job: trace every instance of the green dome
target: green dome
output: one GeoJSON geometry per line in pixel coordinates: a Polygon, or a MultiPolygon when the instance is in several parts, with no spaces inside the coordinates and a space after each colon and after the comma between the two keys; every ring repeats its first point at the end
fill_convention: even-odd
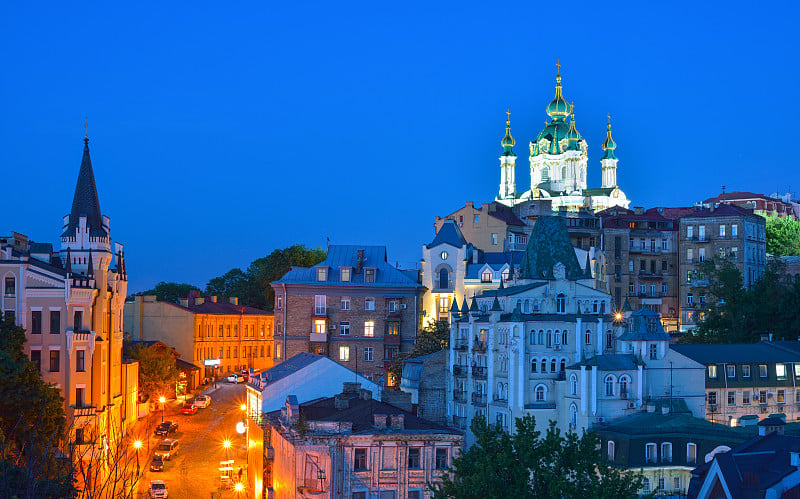
{"type": "Polygon", "coordinates": [[[571,107],[565,100],[562,95],[561,77],[559,73],[556,79],[556,94],[553,100],[547,105],[546,112],[551,118],[566,117],[571,112],[571,107]]]}
{"type": "Polygon", "coordinates": [[[515,146],[515,141],[510,132],[510,113],[507,113],[509,117],[507,117],[506,126],[506,132],[504,137],[501,142],[501,144],[503,147],[503,156],[514,156],[513,149],[514,144],[515,146]]]}
{"type": "Polygon", "coordinates": [[[562,152],[560,142],[566,138],[569,128],[566,122],[562,118],[557,118],[546,124],[545,128],[540,132],[535,140],[537,146],[533,155],[537,155],[543,152],[549,154],[559,154],[562,152]],[[537,144],[543,139],[547,139],[550,143],[548,149],[540,149],[537,144]]]}
{"type": "Polygon", "coordinates": [[[602,148],[604,152],[602,159],[617,159],[614,152],[617,146],[611,135],[611,129],[610,116],[609,114],[608,119],[606,138],[602,144],[602,148]]]}
{"type": "Polygon", "coordinates": [[[571,114],[569,128],[567,132],[566,137],[568,141],[567,150],[580,150],[579,142],[581,138],[575,127],[574,109],[571,114]]]}

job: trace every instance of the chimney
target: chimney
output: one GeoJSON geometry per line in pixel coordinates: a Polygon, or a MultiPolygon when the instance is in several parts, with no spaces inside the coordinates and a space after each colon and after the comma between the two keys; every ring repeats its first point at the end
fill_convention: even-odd
{"type": "Polygon", "coordinates": [[[217,297],[216,295],[212,295],[208,297],[210,302],[217,303],[217,297]]]}
{"type": "Polygon", "coordinates": [[[635,206],[634,209],[634,213],[637,215],[641,215],[645,212],[644,211],[643,207],[639,206],[635,206]]]}
{"type": "Polygon", "coordinates": [[[373,424],[376,429],[386,429],[387,427],[387,415],[385,414],[374,414],[373,416],[374,420],[374,424],[373,424]]]}
{"type": "Polygon", "coordinates": [[[239,303],[239,298],[237,297],[229,297],[229,302],[234,305],[238,305],[239,303]]]}
{"type": "Polygon", "coordinates": [[[179,301],[181,307],[188,308],[189,304],[189,299],[187,298],[181,298],[179,301]]]}
{"type": "Polygon", "coordinates": [[[343,388],[342,395],[354,395],[358,396],[360,393],[360,387],[361,387],[360,383],[354,382],[343,382],[343,388]]]}
{"type": "Polygon", "coordinates": [[[362,249],[358,249],[357,252],[357,264],[355,273],[357,274],[361,273],[362,268],[364,263],[364,250],[362,249]]]}
{"type": "Polygon", "coordinates": [[[197,306],[201,305],[203,304],[205,299],[202,297],[195,297],[194,300],[194,305],[197,306]]]}
{"type": "Polygon", "coordinates": [[[391,430],[404,430],[404,414],[398,414],[390,416],[391,424],[391,430]]]}
{"type": "Polygon", "coordinates": [[[360,398],[363,400],[371,400],[372,398],[372,393],[370,390],[361,388],[360,393],[360,398]]]}
{"type": "Polygon", "coordinates": [[[470,208],[474,208],[474,202],[472,201],[468,201],[465,206],[470,208]]]}

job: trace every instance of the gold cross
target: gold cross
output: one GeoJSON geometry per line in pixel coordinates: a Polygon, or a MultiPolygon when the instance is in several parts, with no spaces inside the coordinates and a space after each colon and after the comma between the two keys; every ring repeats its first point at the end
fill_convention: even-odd
{"type": "Polygon", "coordinates": [[[509,108],[506,113],[507,115],[507,120],[510,120],[510,108],[509,108]]]}
{"type": "Polygon", "coordinates": [[[560,70],[561,64],[560,66],[560,61],[561,60],[557,59],[557,64],[556,64],[558,69],[557,70],[557,74],[561,75],[560,74],[560,70]]]}
{"type": "Polygon", "coordinates": [[[88,137],[88,117],[85,117],[85,136],[88,137]]]}

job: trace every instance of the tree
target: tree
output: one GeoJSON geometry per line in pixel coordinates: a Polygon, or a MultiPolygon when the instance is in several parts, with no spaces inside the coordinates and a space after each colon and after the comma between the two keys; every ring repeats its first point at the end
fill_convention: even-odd
{"type": "Polygon", "coordinates": [[[535,428],[535,420],[531,415],[516,419],[513,436],[499,428],[490,428],[481,417],[473,420],[472,431],[477,438],[477,443],[456,458],[441,483],[431,485],[435,498],[529,498],[552,497],[575,498],[615,498],[634,497],[642,487],[642,475],[623,471],[611,465],[603,456],[599,445],[599,437],[593,432],[579,434],[572,432],[562,435],[552,420],[543,438],[535,428]]]}
{"type": "Polygon", "coordinates": [[[58,449],[66,437],[66,421],[63,405],[63,399],[55,386],[44,382],[36,365],[24,355],[25,329],[15,325],[13,319],[6,317],[0,323],[0,497],[72,497],[76,494],[70,462],[59,457],[58,449]]]}
{"type": "Polygon", "coordinates": [[[159,396],[174,392],[176,383],[179,377],[179,372],[176,366],[175,358],[170,351],[160,351],[143,344],[137,344],[127,353],[130,357],[139,361],[139,392],[152,400],[157,400],[159,396]]]}
{"type": "Polygon", "coordinates": [[[180,299],[188,297],[190,291],[200,291],[199,288],[191,284],[185,283],[167,282],[161,281],[152,289],[134,294],[137,295],[155,295],[157,300],[177,304],[179,303],[180,299]]]}
{"type": "MultiPolygon", "coordinates": [[[[389,369],[389,373],[393,380],[397,380],[401,379],[404,362],[409,359],[424,356],[445,349],[449,348],[449,338],[450,328],[447,320],[438,320],[425,326],[419,331],[417,340],[412,351],[398,356],[389,369]]],[[[395,386],[400,385],[395,382],[395,386]]]]}
{"type": "Polygon", "coordinates": [[[767,253],[777,256],[789,256],[800,255],[800,221],[790,217],[785,217],[781,218],[774,215],[766,217],[766,235],[767,253]]]}
{"type": "Polygon", "coordinates": [[[226,299],[232,297],[239,297],[243,304],[251,301],[250,297],[253,295],[253,287],[251,282],[247,275],[240,268],[234,268],[227,272],[221,276],[213,278],[207,283],[205,293],[208,295],[214,295],[222,297],[226,299]]]}

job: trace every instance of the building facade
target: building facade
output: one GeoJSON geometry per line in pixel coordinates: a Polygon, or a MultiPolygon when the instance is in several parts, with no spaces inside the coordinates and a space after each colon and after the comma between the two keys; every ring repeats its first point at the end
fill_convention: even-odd
{"type": "Polygon", "coordinates": [[[264,414],[264,454],[266,458],[264,480],[265,495],[276,499],[302,497],[365,499],[426,499],[433,496],[428,484],[438,481],[460,451],[463,443],[463,435],[459,432],[425,420],[390,404],[373,400],[369,391],[363,390],[355,383],[345,383],[343,392],[335,396],[300,404],[295,396],[288,396],[282,410],[264,414]]]}
{"type": "Polygon", "coordinates": [[[597,212],[615,206],[628,207],[630,202],[617,184],[617,158],[614,152],[617,146],[611,135],[610,115],[607,127],[606,138],[602,145],[604,153],[601,160],[602,184],[600,188],[587,188],[588,144],[577,130],[573,106],[565,100],[562,94],[560,71],[556,78],[555,97],[546,107],[546,112],[550,120],[530,144],[530,190],[518,193],[515,179],[516,155],[513,150],[515,140],[511,134],[510,117],[506,120],[506,132],[501,142],[503,149],[500,158],[500,188],[496,200],[511,207],[523,201],[537,199],[549,199],[552,203],[552,209],[557,211],[563,208],[569,211],[576,211],[587,208],[597,212]]]}
{"type": "Polygon", "coordinates": [[[106,450],[118,443],[130,424],[135,422],[138,379],[131,371],[137,368],[136,362],[122,362],[122,316],[127,287],[123,246],[111,238],[109,217],[102,215],[86,137],[71,210],[62,219],[60,249],[54,250],[51,243],[36,243],[17,233],[0,241],[0,272],[1,280],[0,308],[5,316],[12,316],[17,324],[26,329],[25,352],[40,369],[44,381],[55,384],[64,399],[70,439],[78,456],[95,468],[86,477],[101,477],[106,463],[106,450]]]}
{"type": "Polygon", "coordinates": [[[275,292],[276,358],[287,358],[302,352],[310,352],[329,357],[383,385],[399,382],[388,378],[388,369],[400,353],[410,351],[415,343],[420,323],[420,299],[424,289],[418,282],[417,271],[407,272],[399,270],[387,262],[386,248],[382,246],[362,246],[330,245],[325,261],[311,268],[293,268],[279,280],[271,284],[275,292]]]}
{"type": "Polygon", "coordinates": [[[699,206],[679,219],[679,293],[681,330],[691,329],[698,321],[697,313],[705,304],[709,296],[708,291],[709,281],[703,270],[704,263],[708,260],[715,259],[719,261],[726,260],[734,264],[742,275],[745,288],[749,289],[764,272],[766,264],[766,236],[765,219],[749,210],[730,204],[699,206]]]}
{"type": "Polygon", "coordinates": [[[765,216],[769,216],[798,218],[798,206],[796,202],[792,202],[790,194],[782,195],[775,193],[771,195],[766,195],[743,191],[736,191],[732,192],[724,192],[719,195],[705,200],[704,204],[710,205],[723,203],[737,206],[754,211],[754,213],[765,216]]]}
{"type": "Polygon", "coordinates": [[[181,360],[188,362],[202,369],[202,378],[211,378],[244,369],[269,369],[274,364],[274,314],[256,308],[240,305],[235,297],[227,301],[219,300],[217,296],[202,297],[196,292],[176,304],[156,300],[156,296],[134,296],[125,309],[125,331],[133,340],[160,341],[175,349],[180,355],[181,360]]]}
{"type": "Polygon", "coordinates": [[[606,279],[617,310],[628,308],[632,310],[647,308],[659,314],[666,331],[675,331],[679,329],[678,298],[678,220],[664,215],[664,210],[655,208],[646,211],[638,207],[633,210],[614,208],[601,212],[603,231],[603,253],[607,259],[606,279]]]}

